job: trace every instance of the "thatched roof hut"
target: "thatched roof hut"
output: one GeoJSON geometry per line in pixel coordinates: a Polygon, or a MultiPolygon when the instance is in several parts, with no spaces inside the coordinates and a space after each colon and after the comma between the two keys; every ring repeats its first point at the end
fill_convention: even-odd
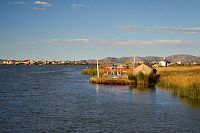
{"type": "Polygon", "coordinates": [[[152,73],[153,71],[153,69],[144,64],[142,64],[134,69],[134,73],[135,75],[141,72],[142,73],[146,75],[148,75],[152,73]]]}

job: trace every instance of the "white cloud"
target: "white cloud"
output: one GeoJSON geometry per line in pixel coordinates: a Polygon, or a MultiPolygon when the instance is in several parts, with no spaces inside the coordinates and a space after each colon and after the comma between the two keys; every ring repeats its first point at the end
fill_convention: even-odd
{"type": "Polygon", "coordinates": [[[89,39],[91,40],[84,38],[80,38],[82,39],[52,39],[48,41],[51,44],[64,44],[68,45],[73,44],[81,44],[98,45],[131,45],[129,46],[133,45],[137,46],[138,45],[149,45],[153,46],[158,45],[184,45],[199,44],[200,42],[200,41],[181,40],[167,40],[163,39],[157,40],[131,40],[115,39],[111,40],[107,39],[89,39]]]}
{"type": "Polygon", "coordinates": [[[48,5],[49,3],[45,1],[36,1],[34,2],[33,3],[33,4],[40,5],[48,5]]]}
{"type": "Polygon", "coordinates": [[[82,8],[88,8],[88,6],[84,4],[75,4],[75,3],[70,6],[75,9],[82,8]]]}
{"type": "Polygon", "coordinates": [[[88,43],[89,41],[90,40],[83,38],[79,38],[81,39],[53,39],[49,40],[49,43],[54,44],[77,44],[88,43]]]}
{"type": "Polygon", "coordinates": [[[125,25],[120,27],[122,27],[122,28],[128,31],[135,31],[139,29],[139,27],[135,25],[125,25]]]}
{"type": "Polygon", "coordinates": [[[52,4],[49,3],[45,1],[36,1],[32,3],[36,6],[32,8],[34,9],[32,10],[45,10],[53,6],[52,5],[52,4]]]}
{"type": "Polygon", "coordinates": [[[123,28],[123,29],[129,32],[141,31],[150,32],[161,32],[174,33],[189,34],[196,34],[200,33],[200,27],[146,27],[142,26],[130,25],[125,25],[121,27],[123,28]]]}
{"type": "Polygon", "coordinates": [[[178,33],[191,34],[195,34],[200,33],[200,27],[161,27],[159,28],[161,31],[173,33],[178,33]]]}
{"type": "Polygon", "coordinates": [[[137,43],[141,44],[154,45],[179,45],[192,43],[190,41],[182,40],[147,40],[143,41],[143,39],[141,42],[141,40],[137,43]]]}
{"type": "Polygon", "coordinates": [[[103,40],[99,41],[95,41],[98,43],[105,44],[120,45],[179,45],[190,44],[194,43],[193,41],[181,40],[106,40],[102,41],[103,40]]]}
{"type": "Polygon", "coordinates": [[[46,10],[48,8],[40,7],[33,7],[33,10],[46,10]]]}

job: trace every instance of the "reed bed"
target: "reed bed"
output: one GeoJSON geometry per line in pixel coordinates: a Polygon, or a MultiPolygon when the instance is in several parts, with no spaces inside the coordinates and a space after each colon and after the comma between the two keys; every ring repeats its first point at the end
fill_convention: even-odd
{"type": "MultiPolygon", "coordinates": [[[[93,76],[97,75],[97,68],[92,68],[88,69],[85,69],[81,71],[82,74],[87,75],[93,76]]],[[[104,75],[103,74],[103,69],[100,69],[99,72],[100,76],[104,75]]]]}
{"type": "Polygon", "coordinates": [[[160,75],[159,85],[162,87],[168,88],[170,90],[175,94],[183,97],[187,97],[195,99],[200,99],[200,66],[180,66],[178,67],[167,67],[157,68],[157,70],[160,75]]]}
{"type": "Polygon", "coordinates": [[[135,82],[126,78],[115,78],[103,77],[97,78],[99,77],[93,77],[88,80],[92,83],[101,84],[116,85],[135,85],[135,82]]]}

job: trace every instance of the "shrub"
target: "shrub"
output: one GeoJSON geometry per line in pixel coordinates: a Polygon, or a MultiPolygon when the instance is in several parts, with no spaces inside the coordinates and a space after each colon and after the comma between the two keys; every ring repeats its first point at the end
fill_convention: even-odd
{"type": "Polygon", "coordinates": [[[128,77],[128,79],[134,81],[136,84],[141,85],[148,85],[146,86],[155,85],[156,84],[159,77],[160,76],[156,76],[158,75],[151,73],[153,74],[147,75],[146,75],[141,72],[136,75],[130,74],[128,77]]]}
{"type": "Polygon", "coordinates": [[[135,75],[131,74],[129,76],[128,74],[128,79],[131,80],[132,80],[136,81],[137,79],[135,75]]]}
{"type": "Polygon", "coordinates": [[[157,83],[159,78],[159,75],[157,75],[153,73],[151,73],[148,77],[148,81],[149,85],[151,85],[157,83]]]}

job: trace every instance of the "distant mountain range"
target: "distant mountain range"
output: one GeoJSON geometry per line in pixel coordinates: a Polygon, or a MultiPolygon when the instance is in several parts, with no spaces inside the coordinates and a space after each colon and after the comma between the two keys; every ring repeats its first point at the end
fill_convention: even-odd
{"type": "MultiPolygon", "coordinates": [[[[179,62],[179,61],[185,63],[196,62],[200,62],[200,57],[191,55],[184,54],[181,54],[177,55],[173,55],[163,58],[165,57],[152,56],[148,56],[142,57],[136,56],[135,58],[136,62],[156,62],[154,61],[158,62],[164,60],[172,62],[172,63],[179,62]]],[[[112,57],[107,57],[101,60],[98,61],[109,62],[113,62],[117,63],[124,62],[134,62],[134,57],[122,57],[118,58],[112,57]]],[[[85,60],[88,62],[96,62],[96,60],[91,59],[89,60],[85,60]]],[[[4,59],[0,59],[1,62],[4,59]]]]}
{"type": "MultiPolygon", "coordinates": [[[[200,57],[191,55],[183,54],[179,54],[181,55],[173,55],[163,58],[165,57],[151,56],[142,57],[136,56],[135,58],[136,62],[154,62],[154,61],[158,62],[162,60],[166,60],[172,62],[180,62],[178,61],[186,63],[193,62],[200,62],[200,57]]],[[[107,57],[103,59],[100,61],[107,62],[114,62],[118,63],[123,62],[132,62],[134,61],[134,57],[122,57],[118,58],[112,57],[107,57]]]]}

